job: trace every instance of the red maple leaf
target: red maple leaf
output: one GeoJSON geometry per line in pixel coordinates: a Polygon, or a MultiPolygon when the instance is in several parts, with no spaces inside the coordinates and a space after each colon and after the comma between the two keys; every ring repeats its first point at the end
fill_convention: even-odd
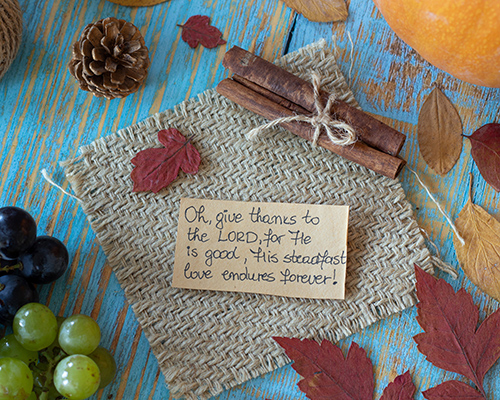
{"type": "Polygon", "coordinates": [[[426,356],[428,361],[440,368],[463,375],[473,381],[479,392],[465,384],[453,383],[445,383],[425,392],[429,394],[429,399],[436,399],[437,394],[448,393],[444,398],[454,398],[449,395],[450,390],[462,399],[486,398],[483,382],[486,373],[500,357],[500,309],[486,318],[481,325],[477,327],[479,316],[478,308],[474,304],[471,296],[462,288],[456,294],[450,284],[441,279],[437,279],[415,265],[417,295],[420,302],[417,304],[418,312],[417,321],[425,332],[416,335],[414,339],[420,352],[426,356]],[[471,397],[473,392],[481,397],[471,397]]]}
{"type": "Polygon", "coordinates": [[[483,395],[465,383],[455,380],[447,381],[433,388],[427,390],[422,393],[425,398],[429,400],[484,400],[483,395]]]}
{"type": "Polygon", "coordinates": [[[182,39],[191,47],[195,49],[200,42],[205,48],[214,48],[227,42],[221,38],[222,34],[220,30],[215,27],[210,25],[210,18],[207,16],[196,15],[189,18],[184,25],[179,25],[182,29],[182,39]]]}
{"type": "MultiPolygon", "coordinates": [[[[294,338],[273,337],[275,341],[284,348],[286,353],[295,362],[291,365],[295,371],[300,374],[303,378],[298,384],[299,389],[309,398],[313,400],[325,399],[346,400],[373,400],[374,383],[372,363],[367,356],[365,350],[353,342],[345,359],[341,349],[327,340],[323,340],[321,344],[309,339],[301,340],[294,338]]],[[[394,382],[387,387],[381,399],[388,400],[411,400],[415,389],[408,373],[397,377],[394,382]]]]}
{"type": "Polygon", "coordinates": [[[416,389],[411,379],[409,371],[406,371],[405,373],[396,377],[394,381],[389,384],[384,390],[380,400],[400,400],[413,399],[416,389]]]}
{"type": "Polygon", "coordinates": [[[477,165],[480,172],[483,177],[495,190],[500,192],[500,124],[496,123],[490,123],[481,127],[470,136],[466,136],[471,142],[471,154],[477,165]]]}
{"type": "Polygon", "coordinates": [[[176,179],[180,169],[189,174],[195,174],[198,170],[200,162],[200,154],[192,144],[177,129],[172,128],[165,130],[158,131],[158,140],[166,147],[162,148],[152,148],[141,151],[131,160],[132,164],[136,166],[131,173],[131,177],[134,183],[133,190],[135,192],[152,190],[155,194],[167,186],[176,179]]]}

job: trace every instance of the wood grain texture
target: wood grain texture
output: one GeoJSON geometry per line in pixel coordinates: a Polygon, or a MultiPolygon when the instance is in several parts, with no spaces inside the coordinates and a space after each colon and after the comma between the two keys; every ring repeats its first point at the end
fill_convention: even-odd
{"type": "Polygon", "coordinates": [[[320,22],[325,22],[344,21],[348,15],[347,7],[344,0],[316,0],[312,1],[294,0],[284,0],[287,5],[298,12],[311,21],[320,22]]]}
{"type": "MultiPolygon", "coordinates": [[[[499,220],[499,195],[481,177],[477,168],[470,155],[470,144],[465,141],[459,161],[446,177],[441,177],[429,169],[419,152],[415,128],[420,108],[434,86],[440,87],[456,107],[462,120],[465,134],[469,134],[485,123],[498,121],[500,90],[480,87],[465,83],[433,67],[395,36],[371,2],[360,0],[353,0],[350,4],[350,16],[345,24],[323,25],[322,32],[324,36],[336,35],[341,61],[339,62],[363,110],[400,120],[395,127],[408,135],[402,154],[410,167],[418,173],[448,214],[455,219],[467,200],[469,171],[474,174],[474,201],[483,206],[499,220]]],[[[415,320],[416,312],[414,306],[401,314],[385,320],[342,342],[342,347],[347,350],[349,342],[353,340],[364,346],[375,365],[377,399],[382,393],[383,387],[397,375],[409,369],[417,388],[416,400],[423,399],[421,392],[444,381],[458,376],[433,367],[417,350],[411,337],[422,331],[415,320]]],[[[452,284],[455,290],[463,286],[472,294],[481,311],[481,319],[498,308],[498,302],[485,295],[470,282],[459,268],[452,242],[452,232],[435,205],[420,186],[411,172],[404,170],[400,177],[408,199],[415,207],[415,214],[420,225],[428,234],[431,241],[436,244],[443,260],[452,264],[460,272],[460,278],[454,281],[444,274],[437,274],[452,284]]],[[[307,35],[314,25],[298,16],[289,51],[293,51],[308,42],[307,35]]],[[[486,377],[487,390],[491,398],[500,391],[500,365],[496,364],[486,377]]],[[[430,241],[429,248],[434,251],[430,241]]]]}
{"type": "MultiPolygon", "coordinates": [[[[30,211],[39,223],[39,232],[54,235],[65,242],[72,257],[71,268],[57,283],[40,288],[41,299],[59,314],[85,313],[97,319],[103,331],[103,345],[112,350],[118,363],[119,377],[93,399],[168,399],[169,393],[150,348],[77,202],[48,185],[41,177],[40,170],[46,167],[57,182],[67,186],[58,162],[76,154],[78,147],[143,119],[213,87],[227,74],[220,64],[226,48],[235,44],[254,52],[269,60],[322,38],[337,37],[341,67],[364,110],[402,121],[394,127],[409,135],[401,154],[420,175],[453,220],[467,201],[468,172],[474,173],[473,201],[499,218],[499,195],[484,182],[470,156],[470,144],[465,142],[459,161],[447,176],[439,177],[428,168],[419,153],[415,129],[419,108],[434,86],[440,87],[456,107],[462,119],[465,135],[483,124],[498,121],[500,90],[483,88],[464,83],[432,67],[396,37],[369,0],[351,0],[346,23],[312,23],[275,0],[172,0],[153,7],[130,8],[99,0],[20,0],[24,16],[24,36],[18,56],[0,84],[0,205],[18,205],[30,211]],[[149,48],[152,65],[145,85],[136,93],[122,100],[97,99],[79,89],[66,67],[71,55],[71,46],[87,23],[109,16],[125,19],[139,27],[149,48]],[[213,24],[219,28],[228,44],[211,50],[200,47],[194,50],[180,40],[180,30],[175,26],[195,14],[209,15],[213,24]]],[[[365,348],[375,367],[377,399],[390,380],[408,368],[418,389],[417,400],[423,399],[420,392],[456,376],[433,367],[418,351],[411,337],[421,331],[415,320],[415,307],[387,319],[339,343],[345,352],[353,340],[365,348]]],[[[400,178],[420,224],[436,244],[443,259],[458,268],[450,230],[443,218],[409,171],[403,171],[400,178]]],[[[220,395],[219,399],[304,399],[295,385],[299,378],[289,365],[220,395]]],[[[498,308],[498,303],[482,293],[469,282],[460,270],[460,277],[456,282],[444,277],[457,289],[464,285],[480,306],[482,318],[498,308]]],[[[500,391],[500,364],[486,376],[486,388],[492,397],[500,391]]]]}

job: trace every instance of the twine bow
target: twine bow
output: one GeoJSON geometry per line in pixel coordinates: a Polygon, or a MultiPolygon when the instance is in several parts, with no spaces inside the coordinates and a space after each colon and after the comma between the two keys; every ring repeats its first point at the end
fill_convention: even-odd
{"type": "Polygon", "coordinates": [[[353,128],[348,124],[343,121],[335,119],[331,112],[332,105],[336,99],[336,95],[332,93],[329,97],[326,105],[323,107],[320,94],[321,80],[318,74],[314,72],[312,74],[312,80],[314,92],[314,101],[316,110],[316,114],[312,116],[301,115],[279,118],[251,130],[247,135],[248,139],[253,139],[263,131],[276,126],[282,123],[292,122],[294,121],[310,123],[315,129],[312,142],[314,147],[315,146],[323,128],[329,139],[334,145],[345,146],[355,143],[357,140],[357,136],[353,128]]]}

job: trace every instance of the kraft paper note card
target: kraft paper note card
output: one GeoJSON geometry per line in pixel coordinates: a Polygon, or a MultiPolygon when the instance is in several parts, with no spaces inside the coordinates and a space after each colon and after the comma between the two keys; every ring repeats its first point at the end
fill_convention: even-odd
{"type": "Polygon", "coordinates": [[[247,292],[305,298],[330,299],[344,299],[347,255],[348,206],[243,202],[182,198],[181,202],[174,265],[173,286],[179,288],[247,292]]]}

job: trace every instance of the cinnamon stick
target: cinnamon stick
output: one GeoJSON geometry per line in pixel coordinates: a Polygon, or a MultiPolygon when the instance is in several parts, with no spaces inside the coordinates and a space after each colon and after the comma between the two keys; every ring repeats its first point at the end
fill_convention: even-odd
{"type": "MultiPolygon", "coordinates": [[[[359,141],[349,146],[342,146],[334,145],[323,132],[316,141],[318,145],[385,176],[394,179],[404,166],[405,161],[375,149],[362,142],[359,141]]],[[[262,116],[267,119],[272,120],[296,115],[293,111],[279,104],[231,79],[224,79],[217,87],[217,92],[245,108],[262,116]]],[[[280,124],[282,126],[297,135],[312,142],[314,134],[314,129],[310,124],[301,122],[294,121],[280,124]]]]}
{"type": "MultiPolygon", "coordinates": [[[[223,62],[223,66],[245,79],[305,109],[310,113],[316,113],[313,85],[291,73],[239,47],[235,46],[226,52],[223,62]]],[[[340,100],[336,100],[333,106],[333,110],[337,117],[352,126],[361,140],[370,146],[392,155],[398,155],[406,139],[405,135],[358,109],[340,100]]],[[[321,90],[320,94],[324,105],[327,101],[330,93],[321,90]]]]}
{"type": "Polygon", "coordinates": [[[312,113],[311,112],[296,104],[272,92],[267,89],[262,87],[257,84],[242,77],[238,75],[233,75],[232,79],[237,82],[259,94],[260,94],[272,101],[285,107],[298,114],[308,115],[312,113]]]}

